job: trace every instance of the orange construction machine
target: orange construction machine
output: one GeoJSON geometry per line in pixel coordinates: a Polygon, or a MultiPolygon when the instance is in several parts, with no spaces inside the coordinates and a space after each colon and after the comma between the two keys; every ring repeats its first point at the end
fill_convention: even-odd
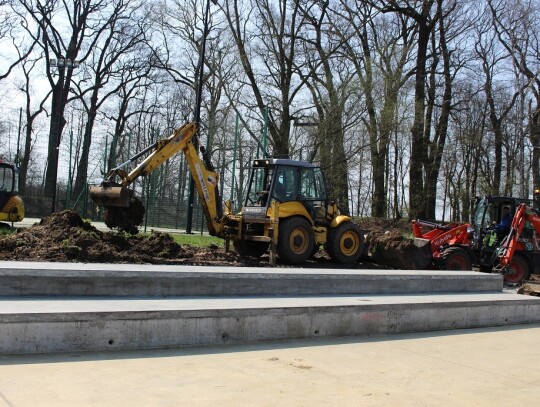
{"type": "Polygon", "coordinates": [[[496,256],[497,256],[495,269],[503,273],[507,282],[518,283],[529,278],[531,273],[540,273],[540,212],[524,203],[519,205],[513,218],[509,233],[503,240],[496,250],[496,256]]]}
{"type": "MultiPolygon", "coordinates": [[[[445,225],[417,220],[413,222],[413,233],[416,238],[427,239],[431,242],[432,258],[432,266],[440,269],[453,270],[471,270],[474,266],[485,272],[504,271],[504,278],[506,283],[514,284],[519,283],[528,278],[531,273],[540,273],[540,256],[537,242],[540,229],[534,223],[537,211],[531,208],[532,200],[510,197],[486,197],[476,198],[474,212],[470,223],[453,223],[445,225]]],[[[535,196],[540,196],[540,190],[535,192],[535,196]]]]}

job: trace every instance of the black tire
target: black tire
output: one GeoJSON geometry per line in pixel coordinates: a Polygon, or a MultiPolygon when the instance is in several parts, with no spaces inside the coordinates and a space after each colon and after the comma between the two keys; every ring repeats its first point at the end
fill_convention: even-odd
{"type": "Polygon", "coordinates": [[[259,258],[266,253],[269,247],[269,242],[264,242],[245,240],[233,240],[233,246],[235,250],[240,256],[244,257],[248,257],[259,258]]]}
{"type": "Polygon", "coordinates": [[[445,270],[472,270],[472,263],[471,258],[467,251],[462,248],[458,247],[451,247],[444,251],[441,257],[440,265],[440,269],[445,270]]]}
{"type": "Polygon", "coordinates": [[[506,271],[504,275],[504,282],[508,284],[521,284],[525,280],[529,278],[531,270],[530,263],[526,257],[516,252],[513,257],[511,262],[506,271]]]}
{"type": "Polygon", "coordinates": [[[292,217],[280,220],[277,249],[277,254],[282,261],[289,264],[299,264],[303,263],[310,258],[314,251],[315,241],[312,225],[306,219],[299,217],[292,217]]]}
{"type": "Polygon", "coordinates": [[[363,253],[364,241],[364,235],[358,224],[351,221],[346,221],[334,228],[329,229],[328,234],[328,240],[326,246],[327,251],[333,261],[343,264],[349,264],[358,262],[363,253]]]}

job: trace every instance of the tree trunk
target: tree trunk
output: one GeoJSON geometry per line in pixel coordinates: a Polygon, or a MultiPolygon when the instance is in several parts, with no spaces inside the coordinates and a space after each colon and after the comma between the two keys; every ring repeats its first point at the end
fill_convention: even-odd
{"type": "MultiPolygon", "coordinates": [[[[447,48],[444,21],[441,16],[439,20],[439,28],[440,38],[439,43],[441,50],[443,63],[444,89],[441,110],[435,136],[434,141],[429,143],[430,147],[425,166],[426,170],[425,191],[426,212],[425,213],[426,219],[436,219],[436,208],[437,186],[444,149],[448,132],[448,125],[451,111],[452,91],[452,76],[450,70],[450,54],[447,48]]],[[[439,1],[439,8],[441,3],[439,1]]]]}
{"type": "Polygon", "coordinates": [[[53,90],[52,97],[52,110],[48,146],[48,159],[45,180],[44,195],[51,198],[55,192],[57,176],[60,143],[62,130],[65,124],[64,113],[64,108],[67,98],[67,90],[64,89],[64,84],[65,70],[59,69],[59,78],[53,90]]]}
{"type": "Polygon", "coordinates": [[[426,193],[424,187],[423,165],[425,161],[426,151],[426,144],[424,138],[425,91],[426,67],[427,51],[431,30],[424,17],[418,21],[419,25],[419,29],[417,47],[417,55],[415,81],[414,114],[414,121],[411,130],[411,150],[409,180],[409,219],[424,217],[426,213],[426,193]]]}
{"type": "Polygon", "coordinates": [[[92,131],[95,120],[96,114],[96,110],[90,110],[87,123],[86,122],[83,138],[82,150],[80,156],[77,168],[77,174],[74,189],[74,197],[79,197],[85,189],[87,183],[88,161],[91,142],[92,131]]]}
{"type": "Polygon", "coordinates": [[[532,113],[529,126],[530,128],[530,140],[532,144],[533,148],[532,162],[533,184],[534,188],[540,188],[540,122],[540,99],[537,102],[536,110],[532,113]]]}

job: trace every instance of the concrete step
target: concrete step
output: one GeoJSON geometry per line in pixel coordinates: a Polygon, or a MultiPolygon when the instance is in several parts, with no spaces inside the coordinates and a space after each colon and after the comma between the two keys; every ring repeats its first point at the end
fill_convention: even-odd
{"type": "Polygon", "coordinates": [[[180,297],[170,298],[128,297],[0,297],[0,354],[101,351],[102,350],[141,349],[253,342],[286,339],[332,337],[433,331],[533,323],[540,322],[540,299],[504,292],[484,293],[326,296],[237,297],[180,297]]]}
{"type": "Polygon", "coordinates": [[[504,292],[502,276],[474,272],[383,270],[350,270],[168,266],[55,263],[0,262],[0,354],[67,352],[158,348],[320,337],[331,337],[410,332],[420,332],[540,322],[540,299],[504,292]]]}
{"type": "Polygon", "coordinates": [[[256,296],[386,294],[468,292],[484,292],[503,291],[502,275],[463,271],[433,271],[330,269],[259,268],[142,265],[124,264],[96,264],[21,262],[0,262],[0,296],[204,296],[256,296]]]}

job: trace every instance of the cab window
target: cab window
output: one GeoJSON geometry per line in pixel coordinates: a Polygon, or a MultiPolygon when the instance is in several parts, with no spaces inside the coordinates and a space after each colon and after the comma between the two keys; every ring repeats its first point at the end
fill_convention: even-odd
{"type": "Polygon", "coordinates": [[[12,192],[13,186],[13,172],[12,168],[4,166],[0,167],[0,191],[3,191],[12,192]]]}
{"type": "Polygon", "coordinates": [[[296,193],[297,187],[297,173],[296,168],[292,167],[283,167],[279,166],[276,172],[276,176],[274,181],[272,197],[277,200],[281,202],[293,201],[296,200],[297,192],[296,193]]]}
{"type": "Polygon", "coordinates": [[[300,191],[301,199],[306,200],[326,200],[326,193],[324,179],[320,168],[308,168],[302,169],[301,176],[301,180],[300,191]]]}

